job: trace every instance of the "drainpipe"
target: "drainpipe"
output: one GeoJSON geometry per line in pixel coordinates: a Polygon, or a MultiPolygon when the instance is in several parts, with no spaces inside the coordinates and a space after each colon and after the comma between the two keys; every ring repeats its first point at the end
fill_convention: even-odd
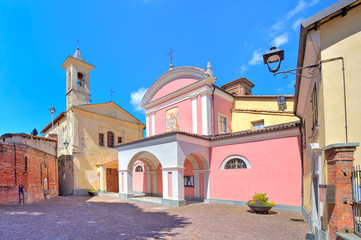
{"type": "Polygon", "coordinates": [[[345,77],[344,59],[343,57],[335,57],[337,58],[332,58],[319,61],[320,66],[323,64],[321,63],[325,63],[338,60],[341,60],[342,64],[343,80],[343,86],[344,104],[344,113],[345,129],[345,133],[346,143],[348,143],[348,132],[347,115],[347,110],[346,106],[347,106],[346,98],[346,94],[345,77]]]}
{"type": "Polygon", "coordinates": [[[304,184],[303,180],[304,170],[304,150],[303,141],[306,136],[303,136],[302,126],[303,127],[307,127],[303,125],[303,120],[302,116],[298,115],[296,111],[295,114],[295,116],[299,118],[300,122],[300,127],[299,127],[301,135],[301,194],[302,208],[304,205],[304,184]]]}

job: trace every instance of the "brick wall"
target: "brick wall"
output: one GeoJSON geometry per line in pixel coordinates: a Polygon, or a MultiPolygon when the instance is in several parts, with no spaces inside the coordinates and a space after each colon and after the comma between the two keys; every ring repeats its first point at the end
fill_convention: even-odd
{"type": "Polygon", "coordinates": [[[352,206],[350,203],[352,199],[352,191],[351,170],[353,166],[354,156],[355,147],[334,147],[326,150],[327,164],[327,180],[329,185],[335,185],[336,189],[335,194],[335,204],[327,204],[328,211],[329,231],[329,239],[336,239],[336,232],[353,232],[353,217],[352,206]],[[343,170],[347,169],[347,173],[343,170]]]}
{"type": "Polygon", "coordinates": [[[57,161],[56,156],[51,155],[30,147],[18,144],[12,144],[0,143],[0,203],[15,203],[19,202],[19,185],[23,184],[25,189],[25,201],[27,203],[39,200],[44,199],[44,195],[43,191],[44,187],[44,178],[48,178],[48,188],[50,191],[50,197],[58,196],[58,190],[57,161]]]}

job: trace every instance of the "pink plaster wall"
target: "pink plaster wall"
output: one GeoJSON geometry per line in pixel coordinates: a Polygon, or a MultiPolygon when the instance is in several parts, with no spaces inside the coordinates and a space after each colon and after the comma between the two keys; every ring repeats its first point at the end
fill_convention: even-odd
{"type": "MultiPolygon", "coordinates": [[[[175,107],[179,107],[179,122],[180,130],[192,133],[193,132],[192,123],[192,106],[191,99],[187,99],[177,103],[155,111],[155,134],[165,133],[166,129],[165,112],[175,107]]],[[[198,96],[197,101],[197,108],[198,130],[198,134],[202,134],[202,109],[201,98],[202,97],[198,96]]],[[[149,114],[149,134],[152,135],[152,121],[151,114],[149,114]]],[[[151,107],[156,109],[165,103],[172,101],[174,98],[167,101],[163,102],[151,107]]],[[[202,86],[187,92],[183,94],[186,94],[198,90],[207,85],[202,85],[202,86]]],[[[175,91],[175,89],[172,90],[175,91]]]]}
{"type": "Polygon", "coordinates": [[[262,193],[266,192],[270,200],[278,204],[294,206],[301,206],[301,169],[300,140],[300,136],[293,136],[275,139],[213,147],[211,148],[210,179],[210,198],[217,199],[247,201],[251,199],[255,192],[262,193]],[[223,159],[224,161],[228,156],[236,154],[246,157],[251,165],[251,169],[220,170],[223,159]]]}
{"type": "Polygon", "coordinates": [[[144,164],[140,161],[136,161],[133,167],[133,171],[132,175],[133,179],[133,191],[146,192],[147,192],[147,181],[146,170],[144,164]],[[140,163],[145,171],[143,172],[135,172],[135,166],[140,163]]]}
{"type": "Polygon", "coordinates": [[[231,120],[232,116],[231,114],[231,110],[233,106],[233,102],[228,101],[216,95],[214,95],[214,108],[215,116],[214,114],[215,126],[215,130],[216,134],[219,134],[219,127],[218,122],[219,124],[218,115],[220,113],[227,116],[228,118],[228,133],[232,132],[231,127],[231,120]]]}
{"type": "MultiPolygon", "coordinates": [[[[184,163],[185,170],[184,171],[184,176],[194,176],[193,170],[193,166],[191,162],[187,159],[186,159],[184,163]]],[[[193,197],[195,196],[194,191],[194,187],[184,187],[184,196],[193,197]]]]}
{"type": "Polygon", "coordinates": [[[154,95],[151,100],[151,102],[167,95],[185,87],[194,83],[198,81],[198,80],[190,78],[182,78],[174,80],[173,81],[165,85],[157,91],[154,95]]]}
{"type": "Polygon", "coordinates": [[[166,112],[171,109],[177,107],[178,107],[179,111],[179,129],[182,131],[188,132],[192,132],[192,106],[191,99],[187,99],[185,100],[156,111],[155,116],[156,127],[155,132],[156,134],[160,134],[166,132],[166,112]]]}
{"type": "Polygon", "coordinates": [[[171,198],[173,197],[172,186],[172,172],[168,172],[168,197],[171,198]]]}
{"type": "Polygon", "coordinates": [[[163,192],[162,175],[161,164],[159,164],[157,168],[157,192],[158,194],[162,194],[163,192]]]}

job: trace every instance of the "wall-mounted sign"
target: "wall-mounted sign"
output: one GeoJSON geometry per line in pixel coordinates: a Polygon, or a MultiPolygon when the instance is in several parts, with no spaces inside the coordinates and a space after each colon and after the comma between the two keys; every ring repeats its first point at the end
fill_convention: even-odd
{"type": "Polygon", "coordinates": [[[320,202],[329,203],[335,203],[335,185],[330,185],[320,184],[319,187],[319,196],[320,202]]]}
{"type": "Polygon", "coordinates": [[[178,108],[174,108],[169,110],[166,112],[166,130],[167,132],[179,130],[179,112],[178,108]]]}
{"type": "Polygon", "coordinates": [[[184,176],[184,187],[194,187],[194,176],[184,176]]]}

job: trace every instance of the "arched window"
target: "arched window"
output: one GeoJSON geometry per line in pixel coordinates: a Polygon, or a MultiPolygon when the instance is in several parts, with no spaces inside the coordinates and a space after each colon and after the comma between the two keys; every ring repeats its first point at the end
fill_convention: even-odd
{"type": "Polygon", "coordinates": [[[113,146],[114,148],[114,133],[110,131],[108,131],[107,134],[107,146],[112,148],[113,146]]]}
{"type": "Polygon", "coordinates": [[[243,160],[235,158],[234,158],[230,160],[225,164],[225,169],[238,169],[247,168],[247,166],[243,160]]]}
{"type": "Polygon", "coordinates": [[[144,171],[142,166],[141,165],[138,165],[137,167],[136,165],[135,172],[143,172],[144,171]]]}
{"type": "Polygon", "coordinates": [[[77,85],[81,87],[84,87],[84,75],[82,73],[78,72],[77,81],[77,85]]]}
{"type": "Polygon", "coordinates": [[[237,155],[233,155],[228,157],[222,162],[221,167],[221,169],[246,169],[251,168],[251,166],[248,160],[244,157],[237,155]]]}

